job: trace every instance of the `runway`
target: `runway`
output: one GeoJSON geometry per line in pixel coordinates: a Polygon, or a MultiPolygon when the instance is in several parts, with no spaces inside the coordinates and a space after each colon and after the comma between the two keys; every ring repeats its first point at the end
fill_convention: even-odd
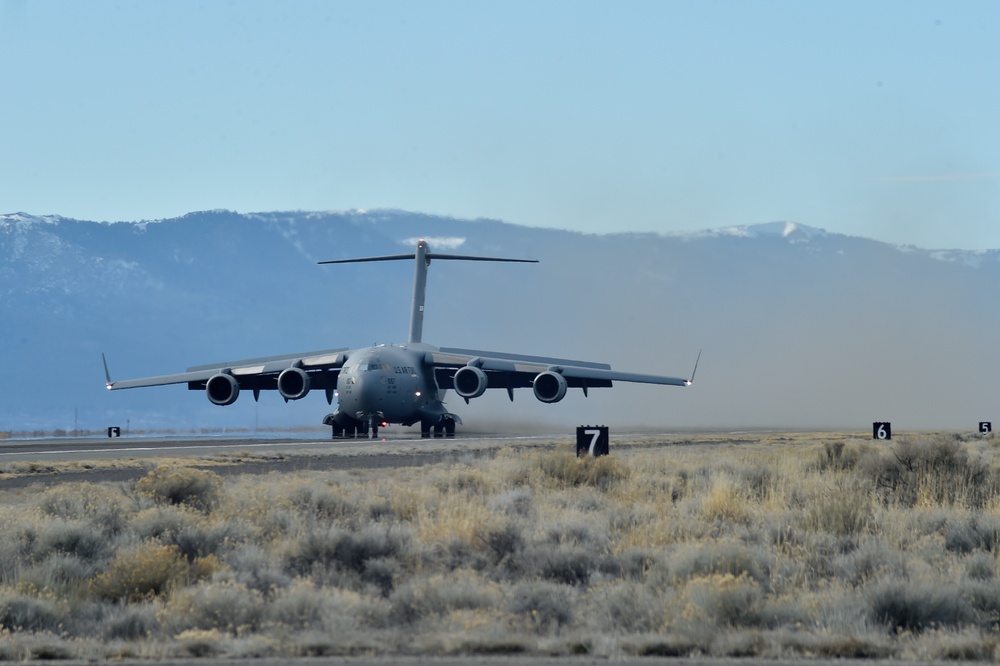
{"type": "Polygon", "coordinates": [[[302,470],[385,468],[426,465],[467,456],[479,456],[485,451],[510,446],[571,446],[570,437],[545,435],[476,435],[429,439],[400,435],[382,437],[331,440],[318,435],[306,437],[203,436],[166,436],[103,438],[97,437],[8,440],[0,444],[0,489],[80,481],[99,482],[124,481],[140,477],[159,464],[174,463],[209,468],[222,475],[285,472],[302,470]]]}
{"type": "MultiPolygon", "coordinates": [[[[250,434],[227,435],[137,436],[116,438],[96,437],[67,437],[0,441],[0,489],[79,481],[99,482],[124,481],[139,478],[158,465],[171,464],[209,468],[221,475],[281,473],[302,470],[394,468],[416,466],[485,455],[505,447],[532,449],[561,447],[575,452],[575,436],[568,434],[508,434],[464,433],[452,438],[420,438],[408,433],[387,433],[376,438],[331,439],[320,432],[308,434],[254,436],[250,434]]],[[[654,446],[737,446],[761,443],[766,434],[742,432],[634,433],[611,432],[612,450],[654,446]]],[[[841,438],[855,435],[829,433],[828,437],[841,438]]]]}

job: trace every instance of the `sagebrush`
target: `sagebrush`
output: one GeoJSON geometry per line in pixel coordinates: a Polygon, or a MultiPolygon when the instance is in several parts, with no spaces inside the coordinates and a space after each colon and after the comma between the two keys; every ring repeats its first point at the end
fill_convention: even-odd
{"type": "Polygon", "coordinates": [[[996,659],[1000,624],[1000,467],[992,437],[913,436],[877,446],[849,436],[799,435],[702,442],[664,438],[641,442],[600,459],[574,457],[568,444],[502,450],[425,467],[221,477],[210,471],[184,466],[159,467],[134,483],[72,484],[5,493],[0,515],[0,660],[40,656],[86,659],[394,654],[559,654],[829,658],[996,659]]]}

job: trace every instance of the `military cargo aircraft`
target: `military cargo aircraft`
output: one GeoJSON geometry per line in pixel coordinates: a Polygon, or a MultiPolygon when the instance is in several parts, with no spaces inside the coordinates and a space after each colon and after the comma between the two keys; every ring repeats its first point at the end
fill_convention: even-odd
{"type": "Polygon", "coordinates": [[[256,401],[263,390],[276,390],[286,401],[299,400],[314,390],[324,392],[329,405],[336,396],[339,406],[323,420],[332,427],[333,436],[377,435],[379,427],[394,424],[409,426],[419,423],[422,436],[453,436],[461,419],[445,407],[444,396],[449,388],[466,401],[483,395],[487,389],[505,389],[512,401],[514,388],[531,388],[535,397],[543,403],[559,403],[570,388],[581,388],[585,395],[590,388],[612,387],[612,381],[619,381],[678,386],[690,386],[697,368],[697,359],[690,379],[614,371],[608,364],[516,354],[432,346],[421,342],[427,273],[431,260],[448,260],[538,263],[532,260],[469,256],[433,252],[425,239],[418,240],[415,253],[317,262],[327,264],[404,260],[415,260],[415,272],[409,336],[407,344],[381,345],[357,349],[343,348],[223,362],[193,367],[182,373],[112,382],[105,358],[106,388],[113,390],[186,383],[190,390],[203,390],[211,403],[222,406],[233,404],[242,391],[251,391],[256,401]]]}

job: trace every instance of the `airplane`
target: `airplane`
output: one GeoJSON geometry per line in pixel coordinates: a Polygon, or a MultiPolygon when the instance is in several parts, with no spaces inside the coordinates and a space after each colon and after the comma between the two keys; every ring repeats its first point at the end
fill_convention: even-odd
{"type": "Polygon", "coordinates": [[[418,240],[414,253],[317,262],[319,265],[404,260],[414,260],[415,268],[408,343],[352,349],[343,348],[215,363],[193,367],[182,373],[113,382],[104,357],[106,388],[112,390],[187,383],[189,390],[203,390],[211,403],[221,406],[233,404],[243,390],[251,391],[256,401],[264,390],[276,390],[286,401],[302,399],[313,390],[324,391],[328,405],[338,399],[337,410],[326,416],[323,423],[332,427],[332,437],[365,435],[376,438],[379,428],[392,424],[410,426],[419,423],[422,437],[454,437],[456,424],[462,424],[460,417],[447,409],[444,397],[449,388],[466,401],[482,396],[487,389],[505,389],[512,402],[515,388],[531,388],[536,399],[546,404],[562,401],[570,388],[580,388],[586,396],[589,389],[610,387],[617,381],[689,387],[696,373],[700,352],[690,379],[614,371],[609,364],[498,352],[430,346],[422,341],[422,335],[427,273],[432,260],[538,263],[532,260],[434,253],[425,239],[418,240]]]}

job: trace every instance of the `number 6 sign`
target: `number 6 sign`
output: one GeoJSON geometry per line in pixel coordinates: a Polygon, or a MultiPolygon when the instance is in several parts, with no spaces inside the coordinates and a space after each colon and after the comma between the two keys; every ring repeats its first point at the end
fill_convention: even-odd
{"type": "Polygon", "coordinates": [[[891,440],[891,422],[873,422],[873,439],[878,440],[891,440]]]}

